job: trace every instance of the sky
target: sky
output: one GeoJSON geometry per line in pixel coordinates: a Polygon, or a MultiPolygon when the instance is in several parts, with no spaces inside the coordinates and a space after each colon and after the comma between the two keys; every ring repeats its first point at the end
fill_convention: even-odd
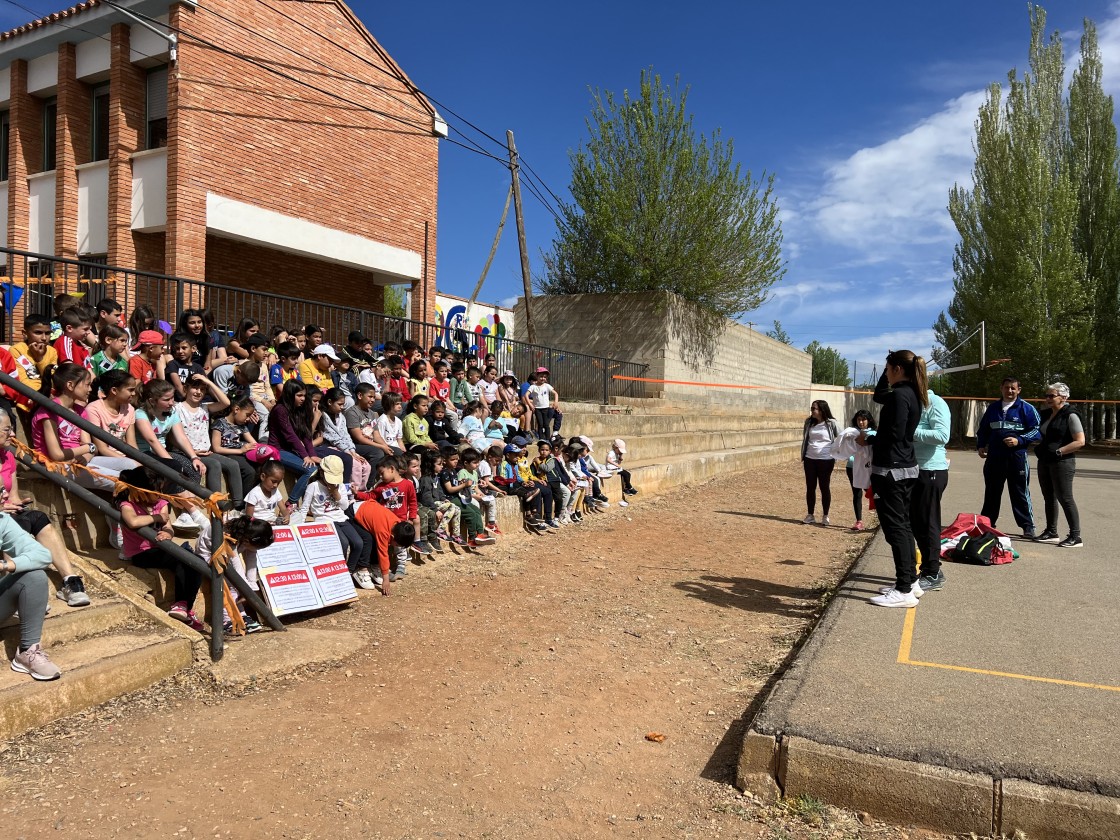
{"type": "MultiPolygon", "coordinates": [[[[466,136],[503,160],[506,129],[513,130],[521,158],[561,200],[569,200],[570,153],[586,141],[592,89],[634,92],[645,67],[689,87],[688,108],[700,133],[719,131],[734,142],[736,160],[756,177],[773,173],[783,222],[786,273],[764,306],[740,318],[764,331],[778,319],[799,348],[814,340],[835,347],[848,359],[874,362],[901,346],[927,353],[934,343],[932,325],[952,297],[952,252],[957,238],[945,207],[953,184],[971,185],[973,123],[987,86],[1025,68],[1030,24],[1023,0],[945,0],[938,4],[872,1],[844,4],[814,0],[791,3],[712,0],[694,5],[658,0],[642,2],[484,3],[351,0],[351,8],[421,90],[431,95],[460,143],[466,136]]],[[[441,140],[436,284],[442,292],[469,297],[486,261],[509,186],[509,171],[503,163],[441,140]]],[[[1106,90],[1120,93],[1120,0],[1056,0],[1048,5],[1048,29],[1062,31],[1070,70],[1075,62],[1084,17],[1096,21],[1104,60],[1106,90]]],[[[511,306],[523,287],[512,212],[479,299],[511,306]]],[[[527,190],[524,217],[532,271],[537,274],[557,231],[554,215],[527,190]]],[[[10,0],[0,0],[0,26],[19,24],[30,16],[10,0]]],[[[18,0],[42,14],[62,7],[66,0],[18,0]]]]}
{"type": "MultiPolygon", "coordinates": [[[[934,343],[932,324],[952,298],[952,253],[957,237],[945,207],[953,184],[971,185],[974,123],[988,84],[1005,81],[1011,68],[1025,70],[1030,31],[1027,4],[1019,0],[947,0],[941,3],[707,2],[693,6],[677,2],[525,4],[493,0],[485,4],[426,2],[422,17],[413,3],[355,0],[351,7],[420,88],[501,142],[512,128],[521,157],[560,198],[569,201],[570,153],[586,140],[592,88],[635,91],[643,67],[690,86],[688,108],[704,135],[717,128],[734,142],[737,161],[756,176],[773,172],[783,220],[786,273],[765,305],[740,319],[766,331],[777,318],[799,348],[816,339],[854,360],[874,362],[900,346],[927,353],[934,343]]],[[[437,281],[441,291],[469,297],[486,261],[509,185],[509,172],[498,162],[446,143],[441,147],[437,281]]],[[[1103,0],[1066,0],[1048,5],[1047,29],[1061,31],[1072,70],[1085,17],[1097,23],[1109,93],[1120,93],[1120,3],[1103,0]]],[[[520,264],[512,215],[479,299],[510,304],[521,291],[520,264]]],[[[525,223],[532,268],[537,273],[556,232],[555,218],[529,193],[525,193],[525,223]]],[[[500,157],[504,150],[445,111],[448,121],[500,157]]]]}

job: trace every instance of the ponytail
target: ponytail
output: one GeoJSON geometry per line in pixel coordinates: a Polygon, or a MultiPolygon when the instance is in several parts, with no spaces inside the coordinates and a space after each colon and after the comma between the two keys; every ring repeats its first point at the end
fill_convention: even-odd
{"type": "Polygon", "coordinates": [[[916,355],[912,351],[906,350],[892,351],[887,357],[887,364],[901,367],[905,375],[911,382],[916,390],[923,409],[928,408],[929,403],[928,392],[928,375],[924,358],[916,355]]]}

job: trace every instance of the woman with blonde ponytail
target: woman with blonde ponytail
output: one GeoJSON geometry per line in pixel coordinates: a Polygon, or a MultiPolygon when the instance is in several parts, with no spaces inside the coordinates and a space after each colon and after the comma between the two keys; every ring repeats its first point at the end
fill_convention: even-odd
{"type": "Polygon", "coordinates": [[[875,606],[910,608],[917,605],[922,590],[917,586],[917,568],[914,537],[910,521],[911,493],[920,472],[914,449],[914,435],[923,410],[928,404],[927,372],[924,359],[907,350],[889,352],[883,374],[875,390],[873,399],[882,406],[877,434],[866,444],[872,447],[871,481],[880,524],[887,543],[891,546],[895,567],[895,584],[869,600],[875,606]]]}

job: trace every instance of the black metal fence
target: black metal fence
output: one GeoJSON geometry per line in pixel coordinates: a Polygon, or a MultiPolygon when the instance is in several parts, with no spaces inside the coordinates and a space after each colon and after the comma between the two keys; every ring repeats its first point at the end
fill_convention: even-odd
{"type": "MultiPolygon", "coordinates": [[[[641,398],[646,395],[644,382],[617,380],[613,376],[642,377],[649,365],[522,342],[500,336],[446,328],[442,325],[392,317],[385,314],[332,303],[110,266],[98,261],[69,259],[0,247],[6,267],[0,277],[3,293],[0,341],[10,343],[22,337],[22,319],[31,314],[53,317],[55,296],[63,293],[83,295],[83,301],[92,306],[109,297],[121,304],[126,316],[140,305],[150,306],[167,325],[173,328],[181,312],[188,308],[207,308],[214,316],[219,329],[231,332],[244,317],[259,321],[263,332],[277,325],[290,329],[313,324],[321,328],[329,343],[344,344],[349,331],[360,330],[377,345],[412,339],[425,348],[440,346],[481,362],[492,352],[499,371],[513,370],[520,380],[541,366],[550,369],[550,380],[563,399],[609,402],[610,398],[641,398]]],[[[303,288],[303,294],[314,294],[314,290],[303,288]]]]}

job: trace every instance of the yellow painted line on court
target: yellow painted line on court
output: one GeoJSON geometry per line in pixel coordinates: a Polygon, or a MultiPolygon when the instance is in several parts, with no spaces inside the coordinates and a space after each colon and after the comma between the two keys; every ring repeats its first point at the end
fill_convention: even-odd
{"type": "Polygon", "coordinates": [[[1103,685],[1076,681],[1005,672],[938,663],[915,661],[910,658],[916,615],[916,608],[912,607],[907,610],[900,642],[897,660],[899,664],[933,668],[1028,681],[1115,692],[1120,692],[1120,686],[1103,685]]]}

